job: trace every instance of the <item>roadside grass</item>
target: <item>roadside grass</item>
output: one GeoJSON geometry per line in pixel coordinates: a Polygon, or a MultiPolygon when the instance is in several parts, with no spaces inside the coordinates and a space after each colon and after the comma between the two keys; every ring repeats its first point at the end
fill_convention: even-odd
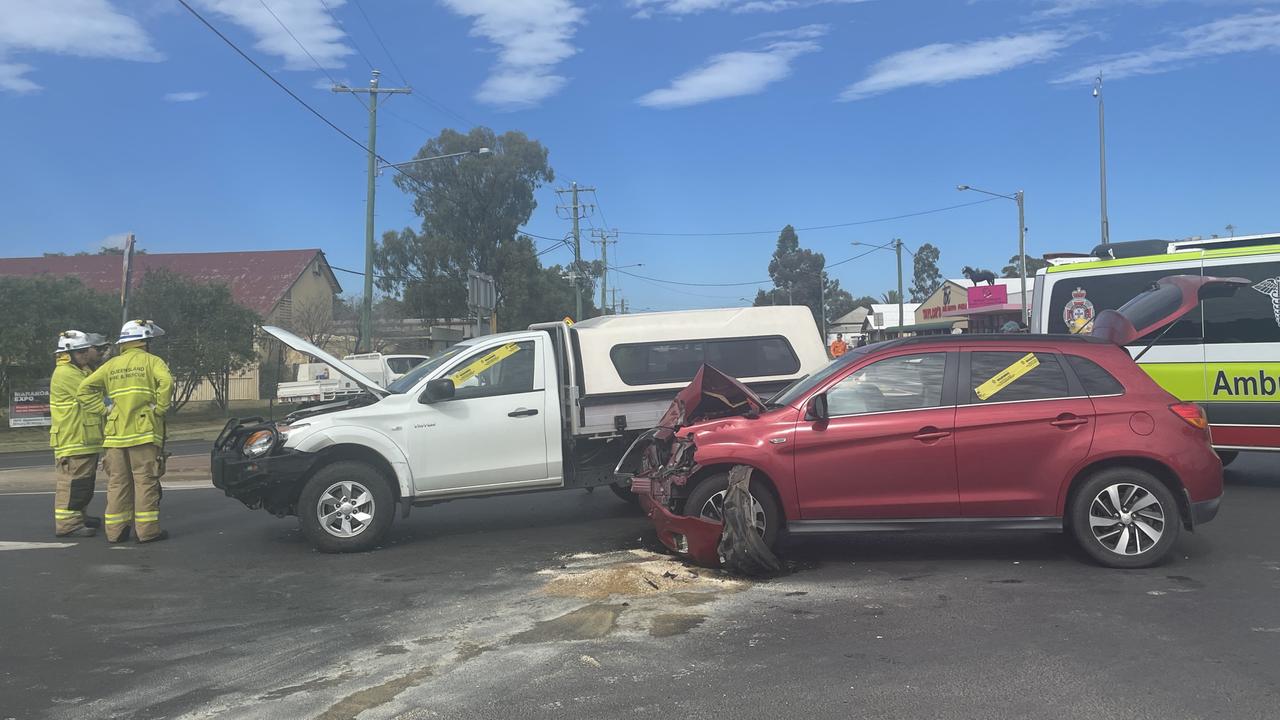
{"type": "MultiPolygon", "coordinates": [[[[168,436],[169,440],[214,439],[230,417],[246,417],[257,416],[274,419],[281,418],[297,406],[254,400],[250,401],[232,401],[228,410],[224,411],[211,402],[189,403],[178,413],[168,418],[168,436]]],[[[8,428],[7,416],[0,425],[0,453],[35,451],[49,449],[49,432],[47,427],[27,428],[8,428]]]]}

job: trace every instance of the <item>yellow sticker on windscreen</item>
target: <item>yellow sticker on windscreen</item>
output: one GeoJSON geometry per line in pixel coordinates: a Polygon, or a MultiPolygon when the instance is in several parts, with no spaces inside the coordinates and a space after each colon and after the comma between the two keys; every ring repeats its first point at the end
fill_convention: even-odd
{"type": "Polygon", "coordinates": [[[463,383],[507,358],[520,350],[519,344],[510,343],[496,349],[472,362],[462,369],[449,376],[455,386],[459,386],[463,383]]]}
{"type": "Polygon", "coordinates": [[[1028,353],[1017,361],[977,387],[974,391],[978,399],[985,401],[1036,367],[1040,364],[1034,353],[1028,353]]]}

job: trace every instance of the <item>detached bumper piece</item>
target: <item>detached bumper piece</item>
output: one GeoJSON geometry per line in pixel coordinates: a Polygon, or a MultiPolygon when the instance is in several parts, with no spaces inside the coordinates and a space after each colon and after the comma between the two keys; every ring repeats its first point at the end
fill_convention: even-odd
{"type": "Polygon", "coordinates": [[[295,514],[294,506],[302,480],[308,473],[317,460],[317,455],[278,448],[259,458],[248,458],[243,455],[243,440],[254,432],[267,428],[263,423],[245,424],[233,419],[215,442],[211,455],[211,473],[214,486],[251,509],[263,508],[278,516],[295,514]]]}
{"type": "Polygon", "coordinates": [[[655,528],[659,541],[671,551],[687,557],[700,566],[712,568],[720,567],[732,573],[750,576],[768,575],[781,571],[781,564],[756,531],[752,521],[749,486],[752,469],[747,466],[735,466],[730,472],[729,486],[724,503],[724,523],[674,513],[657,498],[669,496],[664,487],[658,487],[671,480],[654,480],[642,477],[632,477],[632,489],[639,497],[643,508],[655,528]]]}

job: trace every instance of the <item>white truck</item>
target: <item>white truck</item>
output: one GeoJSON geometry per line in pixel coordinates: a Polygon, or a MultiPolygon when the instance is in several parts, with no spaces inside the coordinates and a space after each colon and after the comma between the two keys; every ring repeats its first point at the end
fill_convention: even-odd
{"type": "Polygon", "coordinates": [[[528,330],[473,338],[426,362],[386,387],[282,328],[263,329],[295,349],[334,367],[361,388],[361,395],[297,411],[280,423],[255,418],[230,420],[214,444],[210,463],[215,486],[251,508],[263,508],[278,516],[298,515],[305,534],[318,549],[335,553],[375,548],[388,531],[398,504],[406,515],[411,507],[485,495],[609,485],[624,499],[634,498],[625,484],[618,484],[614,469],[623,452],[643,432],[653,428],[675,396],[707,362],[767,397],[825,365],[828,359],[812,315],[807,307],[785,306],[603,316],[572,325],[562,322],[532,325],[528,330]]]}
{"type": "MultiPolygon", "coordinates": [[[[277,399],[284,403],[301,403],[326,402],[362,394],[364,391],[356,381],[346,376],[327,363],[321,362],[299,364],[296,380],[279,384],[277,388],[277,399]]],[[[430,358],[425,355],[362,353],[343,356],[342,361],[384,388],[430,358]]]]}

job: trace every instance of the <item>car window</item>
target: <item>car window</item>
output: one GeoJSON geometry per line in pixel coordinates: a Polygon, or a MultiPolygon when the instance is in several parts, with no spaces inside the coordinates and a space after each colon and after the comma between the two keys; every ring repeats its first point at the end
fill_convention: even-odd
{"type": "Polygon", "coordinates": [[[1067,355],[1067,361],[1088,394],[1094,396],[1122,394],[1124,390],[1123,385],[1106,370],[1092,360],[1076,355],[1067,355]]]}
{"type": "Polygon", "coordinates": [[[980,404],[985,403],[1036,400],[1066,397],[1071,395],[1067,378],[1055,355],[1046,353],[1004,352],[972,352],[969,388],[969,402],[980,404]]]}
{"type": "Polygon", "coordinates": [[[887,358],[873,363],[853,373],[839,382],[827,394],[829,416],[834,416],[935,407],[942,405],[942,387],[945,374],[945,353],[924,353],[887,358]]]}
{"type": "Polygon", "coordinates": [[[445,352],[413,368],[410,372],[389,385],[387,389],[393,393],[403,393],[407,392],[422,379],[446,363],[451,361],[469,350],[473,343],[469,342],[456,345],[445,352]]]}
{"type": "Polygon", "coordinates": [[[526,341],[480,350],[464,358],[447,372],[446,376],[454,381],[456,387],[454,400],[460,400],[532,392],[535,384],[535,341],[526,341]]]}
{"type": "Polygon", "coordinates": [[[1272,343],[1280,341],[1280,262],[1206,266],[1204,273],[1220,277],[1243,277],[1250,280],[1251,286],[1237,289],[1231,296],[1208,299],[1202,302],[1205,318],[1205,342],[1209,344],[1232,343],[1272,343]]]}
{"type": "MultiPolygon", "coordinates": [[[[1179,274],[1199,274],[1198,269],[1164,269],[1150,271],[1104,274],[1060,279],[1054,283],[1047,307],[1049,333],[1088,334],[1098,313],[1108,309],[1117,309],[1151,288],[1156,281],[1163,277],[1179,274]]],[[[1173,323],[1166,333],[1160,336],[1164,328],[1158,328],[1133,344],[1143,344],[1155,340],[1158,345],[1173,345],[1203,342],[1201,309],[1196,307],[1173,323]]],[[[1143,300],[1143,307],[1130,309],[1149,319],[1151,313],[1159,313],[1163,306],[1160,301],[1169,299],[1162,295],[1143,300]]],[[[1134,319],[1135,327],[1142,327],[1141,319],[1134,319]]]]}
{"type": "Polygon", "coordinates": [[[427,361],[423,358],[417,357],[401,357],[399,358],[389,358],[386,360],[388,368],[394,373],[399,374],[405,374],[421,363],[427,361]]]}
{"type": "Polygon", "coordinates": [[[704,363],[710,364],[726,374],[736,378],[763,377],[793,374],[799,370],[799,361],[787,339],[779,336],[766,336],[717,340],[626,344],[616,346],[610,350],[610,357],[622,381],[628,385],[648,385],[690,381],[704,363]]]}

